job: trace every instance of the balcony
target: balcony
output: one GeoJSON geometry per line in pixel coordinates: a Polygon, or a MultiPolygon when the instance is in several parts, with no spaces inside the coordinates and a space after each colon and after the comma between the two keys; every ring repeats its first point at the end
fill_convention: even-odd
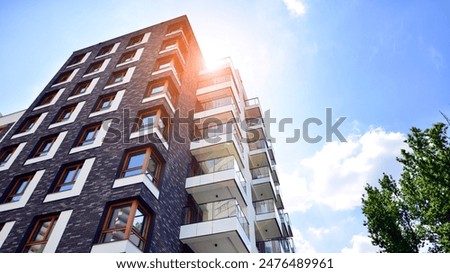
{"type": "Polygon", "coordinates": [[[249,228],[249,224],[238,203],[234,198],[226,200],[209,203],[188,207],[184,209],[185,220],[185,224],[181,226],[180,233],[180,240],[191,248],[194,252],[203,253],[246,253],[250,252],[249,228]]]}
{"type": "Polygon", "coordinates": [[[224,75],[213,76],[206,79],[202,80],[198,83],[198,88],[196,92],[197,97],[201,101],[210,100],[222,96],[233,96],[235,101],[240,101],[239,93],[236,87],[234,79],[232,75],[228,74],[224,75]]]}
{"type": "Polygon", "coordinates": [[[253,200],[257,200],[274,199],[276,198],[275,191],[276,193],[275,186],[271,173],[271,172],[269,167],[261,167],[259,168],[251,169],[253,189],[253,200]]]}
{"type": "Polygon", "coordinates": [[[264,241],[272,239],[282,237],[282,231],[280,215],[276,209],[274,200],[272,199],[265,200],[259,201],[253,203],[255,209],[256,215],[256,224],[258,232],[256,232],[256,237],[257,241],[264,241]]]}
{"type": "Polygon", "coordinates": [[[197,175],[186,179],[186,191],[193,196],[197,203],[206,203],[214,201],[218,199],[226,199],[235,198],[241,206],[247,206],[246,197],[247,184],[242,174],[236,159],[232,156],[226,157],[208,160],[199,163],[200,167],[200,171],[197,175]]]}
{"type": "Polygon", "coordinates": [[[265,139],[259,139],[255,141],[249,141],[252,139],[250,138],[248,143],[249,149],[250,168],[255,168],[267,166],[270,166],[270,159],[266,141],[265,139]]]}
{"type": "Polygon", "coordinates": [[[290,219],[288,213],[284,213],[281,209],[279,212],[281,220],[282,227],[282,231],[283,237],[293,237],[293,236],[290,219]]]}
{"type": "Polygon", "coordinates": [[[276,205],[277,209],[284,209],[284,205],[281,191],[280,186],[281,185],[276,185],[275,188],[276,192],[275,190],[276,196],[276,205]]]}
{"type": "Polygon", "coordinates": [[[273,169],[276,164],[275,156],[273,146],[271,140],[267,140],[268,153],[269,155],[270,165],[271,165],[273,169]]]}
{"type": "Polygon", "coordinates": [[[147,126],[138,129],[131,133],[129,138],[132,139],[136,138],[140,138],[146,136],[152,135],[161,142],[166,149],[170,148],[169,147],[168,141],[169,137],[169,127],[162,122],[162,119],[157,119],[154,124],[150,124],[147,126]]]}
{"type": "Polygon", "coordinates": [[[243,148],[238,130],[234,124],[223,124],[223,125],[214,127],[206,128],[197,132],[197,138],[191,142],[190,149],[191,153],[199,162],[211,159],[232,156],[236,159],[240,167],[243,168],[243,148]]]}
{"type": "Polygon", "coordinates": [[[286,238],[288,239],[281,238],[283,239],[279,239],[264,241],[257,242],[257,246],[259,253],[295,253],[295,249],[294,245],[293,240],[292,238],[286,238]]]}
{"type": "Polygon", "coordinates": [[[246,119],[261,118],[262,118],[262,111],[260,105],[259,100],[256,96],[255,98],[249,99],[245,101],[245,113],[246,119]]]}
{"type": "Polygon", "coordinates": [[[240,124],[241,120],[239,114],[235,101],[231,96],[228,96],[217,99],[201,102],[197,105],[196,112],[194,115],[194,119],[199,121],[200,124],[204,124],[208,122],[209,117],[211,123],[213,117],[215,121],[219,121],[222,123],[236,122],[236,123],[240,124]]]}

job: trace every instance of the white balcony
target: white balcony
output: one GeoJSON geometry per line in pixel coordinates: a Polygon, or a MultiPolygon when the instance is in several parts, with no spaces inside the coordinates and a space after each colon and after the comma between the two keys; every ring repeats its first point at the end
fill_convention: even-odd
{"type": "Polygon", "coordinates": [[[185,216],[186,224],[181,226],[180,233],[180,240],[191,248],[194,252],[201,253],[250,253],[251,245],[249,238],[249,225],[236,200],[230,199],[221,201],[199,205],[195,207],[189,207],[185,209],[185,216]]]}
{"type": "Polygon", "coordinates": [[[268,166],[270,165],[270,158],[267,146],[265,139],[259,139],[259,140],[251,142],[248,143],[250,151],[249,150],[250,167],[251,169],[256,168],[268,166]]]}
{"type": "Polygon", "coordinates": [[[203,166],[210,165],[209,169],[202,171],[202,174],[187,178],[186,181],[186,191],[193,196],[197,203],[206,203],[215,201],[219,199],[227,199],[236,198],[238,202],[241,206],[247,206],[246,195],[247,184],[241,172],[238,163],[232,156],[223,158],[209,160],[205,162],[199,163],[203,166]]]}
{"type": "Polygon", "coordinates": [[[272,177],[269,167],[260,167],[262,168],[251,169],[252,178],[253,200],[257,200],[276,199],[276,193],[275,184],[272,177]]]}
{"type": "Polygon", "coordinates": [[[245,101],[245,113],[246,119],[262,118],[262,112],[260,104],[258,98],[253,98],[245,101]]]}
{"type": "Polygon", "coordinates": [[[282,228],[280,216],[278,212],[275,207],[274,199],[269,199],[267,200],[259,201],[254,203],[255,210],[256,214],[256,225],[258,232],[256,232],[256,237],[257,241],[263,241],[278,238],[282,236],[282,228]]]}
{"type": "Polygon", "coordinates": [[[241,141],[238,139],[235,127],[232,125],[231,129],[227,129],[224,133],[199,139],[192,141],[190,146],[190,150],[193,156],[199,161],[205,161],[211,159],[224,157],[229,156],[234,156],[238,163],[241,168],[243,167],[243,149],[241,141]]]}

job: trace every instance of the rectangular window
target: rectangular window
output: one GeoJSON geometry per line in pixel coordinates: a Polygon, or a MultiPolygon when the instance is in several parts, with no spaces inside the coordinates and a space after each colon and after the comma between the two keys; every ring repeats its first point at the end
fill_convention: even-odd
{"type": "Polygon", "coordinates": [[[47,93],[42,97],[37,105],[37,106],[41,106],[46,105],[51,103],[53,99],[56,95],[57,95],[58,91],[57,89],[56,91],[54,91],[47,93]]]}
{"type": "Polygon", "coordinates": [[[60,110],[60,112],[57,117],[54,123],[63,122],[69,120],[74,111],[76,107],[76,104],[72,105],[70,105],[65,107],[60,110]]]}
{"type": "Polygon", "coordinates": [[[156,116],[157,112],[153,111],[155,112],[146,112],[139,115],[138,120],[138,130],[142,130],[149,129],[154,127],[155,123],[157,117],[156,116]]]}
{"type": "Polygon", "coordinates": [[[127,72],[127,69],[125,69],[123,70],[117,71],[112,74],[109,80],[107,85],[109,85],[122,82],[123,81],[125,76],[127,72]]]}
{"type": "Polygon", "coordinates": [[[32,116],[34,117],[30,117],[25,120],[20,127],[20,128],[17,133],[24,133],[32,130],[32,129],[36,124],[36,123],[38,120],[39,116],[32,116]]]}
{"type": "Polygon", "coordinates": [[[83,146],[93,144],[101,128],[101,123],[99,123],[85,128],[77,144],[77,146],[83,146]]]}
{"type": "Polygon", "coordinates": [[[136,54],[137,50],[134,50],[127,52],[123,54],[122,55],[119,61],[119,64],[131,61],[133,60],[136,54]]]}
{"type": "Polygon", "coordinates": [[[144,34],[140,34],[140,35],[132,37],[127,45],[127,47],[131,46],[136,45],[142,42],[144,37],[144,34]]]}
{"type": "Polygon", "coordinates": [[[3,149],[0,153],[0,167],[3,167],[10,159],[14,153],[17,148],[17,146],[14,146],[3,149]]]}
{"type": "Polygon", "coordinates": [[[86,55],[84,54],[79,54],[81,55],[77,55],[72,58],[68,64],[68,66],[74,65],[79,63],[84,59],[82,58],[86,55]]]}
{"type": "Polygon", "coordinates": [[[68,191],[72,189],[81,171],[81,169],[83,165],[82,163],[78,163],[65,167],[59,177],[57,184],[56,184],[53,192],[57,192],[68,191]]]}
{"type": "Polygon", "coordinates": [[[3,203],[18,202],[22,197],[26,189],[33,177],[33,175],[24,175],[26,176],[21,176],[17,178],[13,181],[12,186],[9,191],[5,198],[3,203]]]}
{"type": "Polygon", "coordinates": [[[123,240],[128,240],[143,251],[145,247],[148,235],[151,217],[151,216],[136,200],[132,201],[111,205],[108,210],[105,222],[104,222],[100,238],[100,243],[105,243],[123,240]]]}
{"type": "Polygon", "coordinates": [[[97,56],[101,56],[111,53],[114,46],[114,44],[110,44],[112,45],[108,45],[101,48],[97,56]]]}
{"type": "Polygon", "coordinates": [[[127,154],[122,168],[121,177],[127,177],[142,174],[146,174],[154,184],[158,183],[161,171],[162,165],[160,161],[156,155],[151,148],[146,148],[139,150],[130,152],[127,154]]]}
{"type": "Polygon", "coordinates": [[[38,147],[33,156],[34,157],[39,157],[44,156],[48,154],[52,146],[56,140],[57,136],[50,136],[52,137],[47,137],[41,140],[39,143],[38,147]]]}
{"type": "Polygon", "coordinates": [[[55,85],[56,84],[62,83],[68,81],[73,72],[73,70],[69,71],[63,73],[59,75],[53,84],[55,85]]]}
{"type": "Polygon", "coordinates": [[[88,80],[77,84],[75,88],[72,92],[70,96],[80,95],[81,94],[85,94],[88,89],[88,88],[90,85],[92,80],[88,80]]]}
{"type": "Polygon", "coordinates": [[[52,216],[48,216],[37,219],[35,223],[31,233],[28,238],[21,252],[36,253],[42,253],[52,233],[54,227],[58,219],[58,215],[54,215],[52,216]]]}
{"type": "Polygon", "coordinates": [[[85,74],[85,75],[97,72],[99,72],[101,67],[102,67],[103,61],[101,61],[91,64],[85,74]]]}
{"type": "Polygon", "coordinates": [[[115,94],[111,94],[100,98],[97,103],[95,110],[95,111],[99,111],[108,109],[111,107],[113,100],[114,102],[115,94]]]}

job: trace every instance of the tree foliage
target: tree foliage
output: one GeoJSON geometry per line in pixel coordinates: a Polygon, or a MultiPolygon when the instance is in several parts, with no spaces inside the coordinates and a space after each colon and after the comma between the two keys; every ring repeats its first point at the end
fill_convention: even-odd
{"type": "Polygon", "coordinates": [[[379,246],[382,252],[418,252],[424,249],[430,252],[450,252],[450,147],[447,132],[448,126],[442,123],[437,123],[428,129],[422,130],[413,127],[406,141],[410,149],[401,151],[401,156],[397,159],[403,166],[403,171],[399,181],[395,181],[392,177],[385,174],[379,181],[378,187],[367,184],[362,200],[362,210],[366,218],[365,224],[367,228],[373,244],[379,246]]]}

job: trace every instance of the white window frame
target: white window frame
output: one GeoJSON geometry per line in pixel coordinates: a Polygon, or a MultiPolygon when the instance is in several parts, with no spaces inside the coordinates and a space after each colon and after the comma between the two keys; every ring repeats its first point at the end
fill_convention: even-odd
{"type": "Polygon", "coordinates": [[[69,77],[66,81],[58,83],[52,85],[51,87],[54,87],[62,85],[72,81],[73,79],[80,69],[81,68],[77,68],[75,69],[74,69],[69,77]]]}
{"type": "Polygon", "coordinates": [[[103,62],[101,66],[98,71],[96,71],[83,75],[83,79],[85,77],[88,77],[102,72],[105,71],[106,68],[111,60],[111,58],[109,58],[104,60],[103,61],[103,62]]]}
{"type": "Polygon", "coordinates": [[[56,250],[64,232],[66,228],[70,218],[73,211],[74,210],[65,210],[67,211],[62,211],[59,215],[57,220],[54,226],[50,236],[43,250],[43,253],[54,253],[56,250]]]}
{"type": "Polygon", "coordinates": [[[87,145],[79,146],[75,147],[70,150],[69,154],[77,153],[78,152],[87,150],[99,147],[102,145],[104,138],[105,138],[110,126],[112,123],[112,119],[108,119],[103,121],[99,130],[93,143],[87,145]]]}
{"type": "Polygon", "coordinates": [[[159,190],[155,184],[149,178],[145,173],[141,174],[120,178],[115,179],[113,184],[113,188],[117,188],[135,184],[143,183],[150,191],[155,197],[157,199],[159,199],[159,190]]]}
{"type": "Polygon", "coordinates": [[[125,89],[117,92],[114,99],[111,103],[111,105],[109,108],[102,110],[94,112],[92,112],[89,116],[89,118],[101,115],[106,113],[113,112],[117,110],[124,95],[125,91],[125,89]]]}
{"type": "Polygon", "coordinates": [[[31,158],[25,161],[24,165],[27,165],[43,161],[50,159],[52,159],[55,155],[60,146],[68,132],[69,131],[65,131],[60,133],[59,134],[51,147],[49,151],[46,155],[33,158],[31,158]]]}
{"type": "Polygon", "coordinates": [[[71,96],[67,99],[68,101],[77,98],[87,95],[91,94],[93,90],[98,82],[100,78],[98,76],[97,78],[93,78],[90,83],[88,87],[84,93],[71,96]]]}
{"type": "Polygon", "coordinates": [[[6,222],[3,227],[0,231],[0,249],[6,240],[7,238],[7,237],[11,231],[16,221],[9,221],[11,222],[6,222]]]}
{"type": "Polygon", "coordinates": [[[0,204],[0,212],[21,208],[25,207],[28,201],[42,177],[45,172],[45,170],[38,170],[33,176],[26,188],[22,196],[19,201],[0,204]]]}
{"type": "Polygon", "coordinates": [[[115,43],[111,51],[108,53],[95,57],[95,59],[97,59],[113,54],[116,52],[120,44],[120,42],[116,42],[118,43],[115,43]]]}
{"type": "MultiPolygon", "coordinates": [[[[88,176],[93,165],[95,161],[95,157],[91,158],[89,158],[85,160],[81,168],[77,178],[74,184],[72,189],[66,191],[50,193],[46,196],[43,202],[45,203],[54,201],[68,198],[80,195],[83,188],[86,182],[88,176]]],[[[59,179],[59,177],[56,178],[59,179]]]]}
{"type": "Polygon", "coordinates": [[[135,62],[139,60],[140,60],[141,57],[144,50],[144,48],[141,48],[137,49],[135,54],[133,58],[130,60],[126,61],[122,63],[117,64],[116,67],[118,67],[126,65],[130,63],[135,62]]]}
{"type": "Polygon", "coordinates": [[[89,52],[85,53],[85,54],[80,62],[70,65],[69,65],[65,68],[71,68],[80,64],[81,64],[85,63],[87,59],[88,59],[92,52],[89,52]]]}
{"type": "Polygon", "coordinates": [[[6,163],[6,164],[0,167],[0,171],[8,170],[11,166],[15,160],[16,160],[20,153],[23,149],[27,142],[24,142],[19,144],[9,159],[6,163]]]}
{"type": "MultiPolygon", "coordinates": [[[[136,44],[132,45],[126,47],[126,49],[129,49],[143,44],[148,42],[149,38],[151,34],[151,32],[146,32],[148,33],[145,33],[142,39],[142,41],[136,44]]],[[[134,35],[133,37],[135,37],[134,35]]]]}
{"type": "Polygon", "coordinates": [[[15,113],[0,117],[0,126],[6,126],[10,124],[12,124],[6,132],[4,133],[2,138],[0,138],[0,143],[2,142],[15,126],[15,125],[17,122],[25,112],[25,110],[23,111],[17,112],[15,113]]]}
{"type": "Polygon", "coordinates": [[[15,139],[20,137],[32,134],[34,134],[45,118],[47,116],[48,112],[46,112],[41,114],[36,122],[31,129],[31,130],[25,132],[19,133],[16,134],[11,137],[11,139],[15,139]]]}
{"type": "Polygon", "coordinates": [[[61,96],[65,90],[65,88],[62,88],[58,90],[56,94],[51,101],[52,102],[46,103],[48,104],[38,106],[33,109],[33,111],[34,111],[50,106],[55,104],[61,96]]]}
{"type": "Polygon", "coordinates": [[[126,73],[122,81],[117,83],[115,83],[105,86],[104,89],[107,89],[124,84],[130,82],[132,76],[134,72],[136,67],[134,66],[129,68],[128,68],[126,73]]]}
{"type": "Polygon", "coordinates": [[[50,129],[58,127],[64,125],[69,124],[74,122],[81,111],[86,102],[84,101],[82,101],[77,104],[69,119],[59,122],[51,124],[50,124],[48,128],[50,129]]]}
{"type": "Polygon", "coordinates": [[[170,64],[168,66],[153,72],[152,73],[151,75],[156,75],[169,71],[171,71],[177,81],[178,85],[181,85],[180,79],[179,78],[178,73],[175,67],[174,66],[173,62],[170,62],[170,64]]]}

